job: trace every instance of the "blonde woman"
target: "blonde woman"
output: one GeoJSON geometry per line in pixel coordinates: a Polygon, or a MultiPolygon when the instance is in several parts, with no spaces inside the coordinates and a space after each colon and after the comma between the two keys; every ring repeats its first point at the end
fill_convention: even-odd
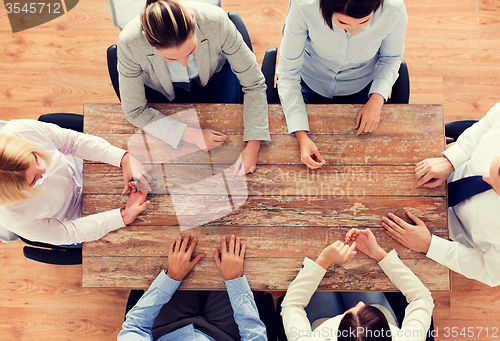
{"type": "Polygon", "coordinates": [[[59,245],[73,245],[98,239],[110,232],[133,222],[139,214],[147,208],[149,203],[144,201],[148,193],[137,191],[132,180],[133,176],[138,177],[145,172],[144,166],[131,157],[126,151],[111,145],[104,139],[61,128],[55,125],[31,120],[12,120],[0,130],[0,239],[5,242],[16,241],[20,236],[29,240],[59,245]],[[130,187],[132,191],[125,208],[104,212],[82,217],[82,159],[104,162],[122,168],[124,181],[124,194],[130,187]]]}
{"type": "Polygon", "coordinates": [[[213,146],[220,146],[227,140],[227,136],[219,132],[206,129],[200,131],[168,117],[156,110],[147,106],[147,103],[171,102],[176,103],[241,103],[240,94],[240,84],[244,94],[243,120],[244,130],[243,139],[247,144],[235,166],[235,173],[243,174],[254,171],[261,141],[266,142],[270,141],[265,79],[258,66],[255,56],[243,41],[242,37],[224,11],[220,7],[198,2],[185,2],[181,4],[174,0],[148,0],[143,14],[130,22],[119,35],[118,46],[118,68],[121,100],[126,119],[136,126],[147,131],[175,148],[179,146],[181,140],[197,145],[201,149],[213,146]]]}

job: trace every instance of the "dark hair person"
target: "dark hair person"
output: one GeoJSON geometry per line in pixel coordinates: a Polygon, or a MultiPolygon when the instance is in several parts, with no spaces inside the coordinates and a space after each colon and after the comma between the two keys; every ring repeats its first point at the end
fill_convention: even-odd
{"type": "Polygon", "coordinates": [[[286,119],[289,133],[294,133],[300,145],[301,161],[313,170],[321,167],[325,162],[314,142],[309,137],[309,125],[305,104],[364,104],[353,124],[357,135],[373,132],[379,125],[381,108],[387,99],[396,80],[403,55],[407,18],[406,10],[402,0],[291,0],[284,26],[277,72],[278,79],[277,83],[280,99],[286,119]]]}
{"type": "Polygon", "coordinates": [[[387,253],[379,245],[370,229],[361,230],[352,229],[346,234],[345,243],[338,240],[324,249],[315,261],[305,258],[302,268],[297,276],[290,285],[281,306],[284,327],[288,341],[294,341],[303,336],[313,337],[317,340],[364,341],[376,340],[381,341],[392,340],[394,335],[396,340],[425,340],[431,321],[432,310],[434,306],[431,293],[404,263],[400,259],[395,250],[387,253]],[[350,260],[356,253],[356,248],[375,260],[392,282],[405,296],[409,303],[405,311],[405,316],[399,327],[393,311],[383,293],[379,292],[315,292],[318,286],[329,267],[334,264],[341,264],[350,260]]]}
{"type": "Polygon", "coordinates": [[[179,147],[181,141],[191,143],[203,149],[222,145],[229,138],[220,132],[213,130],[190,127],[149,107],[147,103],[241,103],[241,89],[244,97],[243,114],[244,133],[243,140],[248,143],[234,166],[234,172],[242,175],[255,169],[260,143],[270,141],[265,79],[256,61],[255,56],[244,42],[242,36],[221,8],[201,2],[186,2],[182,4],[174,0],[148,0],[144,12],[138,17],[131,20],[120,34],[118,42],[118,66],[120,93],[123,110],[128,121],[175,148],[179,147]]]}

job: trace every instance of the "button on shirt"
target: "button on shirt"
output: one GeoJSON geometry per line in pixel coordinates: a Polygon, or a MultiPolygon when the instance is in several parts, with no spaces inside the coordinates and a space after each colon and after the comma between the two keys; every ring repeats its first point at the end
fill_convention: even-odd
{"type": "MultiPolygon", "coordinates": [[[[132,309],[127,313],[126,320],[122,325],[122,329],[117,338],[118,341],[152,340],[151,330],[155,319],[159,313],[164,304],[168,303],[180,284],[180,281],[176,281],[168,277],[163,270],[151,285],[149,289],[132,309]]],[[[259,314],[254,302],[253,295],[248,285],[247,279],[244,275],[243,277],[225,282],[231,305],[234,312],[234,318],[240,332],[241,340],[267,341],[266,330],[264,325],[259,318],[259,314]]],[[[160,337],[157,341],[175,341],[179,340],[194,341],[215,341],[214,339],[195,328],[191,324],[160,337]]]]}
{"type": "MultiPolygon", "coordinates": [[[[492,188],[463,201],[455,206],[448,209],[448,224],[451,241],[433,235],[427,256],[441,264],[469,278],[475,279],[491,286],[500,285],[500,197],[492,188]]],[[[455,144],[443,153],[453,165],[455,170],[447,181],[454,181],[468,176],[488,174],[492,162],[495,158],[500,156],[500,103],[494,107],[477,123],[468,129],[460,136],[455,144]]]]}
{"type": "Polygon", "coordinates": [[[402,0],[386,0],[381,8],[375,12],[369,26],[361,28],[354,37],[334,25],[333,31],[326,25],[319,8],[319,0],[291,0],[283,31],[284,36],[280,46],[280,55],[277,69],[278,83],[278,90],[290,133],[299,130],[309,130],[307,115],[301,92],[300,80],[302,79],[313,90],[324,97],[343,96],[357,93],[373,81],[369,93],[379,93],[387,100],[393,85],[396,80],[404,49],[404,42],[407,20],[406,10],[402,0]]]}

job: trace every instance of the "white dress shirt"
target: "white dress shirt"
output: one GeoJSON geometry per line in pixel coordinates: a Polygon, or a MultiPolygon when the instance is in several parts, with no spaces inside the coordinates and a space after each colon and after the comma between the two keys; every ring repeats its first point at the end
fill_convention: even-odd
{"type": "Polygon", "coordinates": [[[315,92],[325,97],[342,96],[357,93],[373,81],[369,93],[379,93],[387,100],[393,85],[398,77],[398,72],[403,55],[407,18],[406,10],[402,0],[386,0],[381,7],[375,12],[369,26],[360,29],[354,37],[333,23],[333,30],[327,26],[321,14],[318,0],[290,0],[289,10],[285,22],[277,72],[279,94],[287,122],[289,134],[299,130],[309,131],[307,115],[301,92],[300,78],[315,92]]]}
{"type": "MultiPolygon", "coordinates": [[[[82,217],[82,173],[83,159],[102,162],[120,167],[121,160],[126,151],[113,146],[103,139],[67,129],[63,129],[53,124],[45,123],[32,120],[12,120],[5,127],[1,129],[0,133],[15,136],[37,145],[49,155],[50,161],[48,167],[40,157],[39,162],[46,168],[46,172],[33,188],[45,192],[13,205],[0,205],[0,227],[29,240],[43,242],[57,245],[72,244],[97,240],[109,232],[125,226],[119,209],[82,217]]],[[[12,237],[4,241],[14,241],[12,237]]]]}
{"type": "MultiPolygon", "coordinates": [[[[439,263],[469,278],[475,279],[491,286],[496,286],[500,284],[500,196],[492,189],[467,199],[455,206],[448,209],[448,221],[450,238],[454,241],[449,241],[433,235],[431,243],[427,256],[439,263]]],[[[500,156],[500,103],[498,103],[477,123],[468,129],[460,136],[455,144],[443,153],[453,165],[456,170],[450,175],[448,182],[470,176],[488,174],[492,162],[495,158],[500,156]]]]}
{"type": "MultiPolygon", "coordinates": [[[[302,269],[289,287],[282,303],[282,313],[284,327],[288,341],[303,340],[337,340],[336,333],[344,315],[339,315],[325,321],[312,331],[305,309],[327,270],[306,257],[302,269]],[[299,335],[307,335],[302,337],[299,335]]],[[[378,264],[391,281],[405,296],[409,303],[405,311],[405,316],[400,329],[396,325],[389,324],[392,335],[392,340],[425,340],[427,332],[430,326],[432,311],[434,306],[431,294],[418,278],[399,258],[396,251],[392,250],[378,264]]]]}

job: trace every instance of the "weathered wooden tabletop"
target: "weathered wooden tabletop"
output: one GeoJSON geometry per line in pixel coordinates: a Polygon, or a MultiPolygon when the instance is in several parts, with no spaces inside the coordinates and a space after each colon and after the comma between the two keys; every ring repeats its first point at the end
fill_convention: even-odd
{"type": "MultiPolygon", "coordinates": [[[[435,189],[410,189],[415,180],[414,165],[424,158],[440,156],[445,146],[442,106],[436,105],[385,105],[382,110],[380,127],[373,133],[356,137],[354,126],[360,105],[308,105],[311,138],[327,162],[321,169],[312,171],[300,162],[299,147],[295,137],[288,135],[284,116],[280,105],[269,105],[269,121],[272,143],[261,146],[257,170],[243,178],[232,176],[230,171],[222,172],[234,161],[230,146],[240,150],[244,149],[243,136],[242,105],[206,104],[152,105],[167,115],[195,107],[200,126],[220,131],[230,136],[223,149],[216,149],[209,155],[184,142],[177,151],[126,122],[120,104],[85,104],[84,109],[84,129],[86,133],[102,137],[114,145],[125,149],[152,168],[154,194],[148,195],[149,207],[133,224],[110,233],[101,239],[83,245],[83,287],[147,288],[161,270],[168,267],[168,247],[177,235],[187,232],[198,238],[195,254],[206,253],[205,257],[182,282],[181,289],[226,289],[213,258],[214,250],[219,247],[221,236],[235,234],[247,245],[244,272],[253,290],[285,290],[297,274],[305,256],[315,259],[323,248],[338,239],[343,240],[346,233],[352,227],[372,229],[379,243],[386,251],[396,249],[401,259],[423,282],[430,290],[450,290],[449,270],[420,254],[409,250],[386,235],[380,223],[381,217],[391,212],[401,216],[409,209],[424,220],[432,233],[448,238],[445,185],[435,189]],[[181,232],[180,225],[187,226],[198,213],[207,221],[204,225],[181,232]],[[226,213],[228,197],[231,205],[226,213]],[[200,180],[205,186],[195,186],[200,180]]],[[[359,252],[353,259],[345,264],[331,266],[320,285],[318,290],[359,291],[392,291],[396,289],[374,260],[359,252]]],[[[83,214],[87,215],[125,206],[129,195],[121,195],[123,184],[121,169],[105,164],[85,162],[84,174],[83,214]]],[[[178,118],[196,127],[196,118],[178,118]]]]}

